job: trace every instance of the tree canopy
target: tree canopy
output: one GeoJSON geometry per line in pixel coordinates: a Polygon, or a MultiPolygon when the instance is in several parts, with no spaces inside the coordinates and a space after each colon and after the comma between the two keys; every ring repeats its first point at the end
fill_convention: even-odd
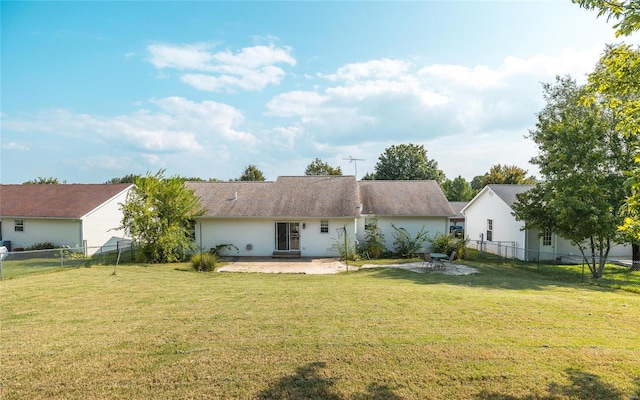
{"type": "Polygon", "coordinates": [[[126,234],[130,235],[141,251],[143,261],[155,263],[182,261],[188,251],[194,248],[194,238],[192,229],[195,217],[202,215],[205,211],[200,204],[200,200],[193,191],[185,186],[183,179],[175,176],[168,178],[164,177],[164,170],[160,170],[157,174],[136,178],[135,184],[129,193],[125,202],[120,206],[123,213],[122,226],[126,234]]]}
{"type": "Polygon", "coordinates": [[[342,171],[340,167],[335,167],[337,168],[332,167],[327,163],[322,161],[320,158],[316,158],[315,160],[310,163],[307,167],[305,171],[305,176],[315,176],[338,175],[343,175],[342,171]]]}
{"type": "Polygon", "coordinates": [[[496,164],[491,167],[489,171],[480,178],[480,188],[490,184],[534,184],[536,180],[534,176],[527,176],[528,171],[514,165],[506,165],[496,164]]]}
{"type": "Polygon", "coordinates": [[[550,230],[577,245],[585,258],[594,278],[600,278],[610,249],[613,244],[622,241],[618,228],[621,222],[620,207],[624,202],[626,194],[623,184],[625,179],[622,172],[632,163],[628,150],[629,145],[616,129],[611,113],[592,104],[583,104],[582,99],[586,91],[569,77],[557,77],[555,84],[543,84],[546,106],[539,114],[535,130],[530,131],[529,137],[537,144],[540,153],[530,161],[538,167],[544,179],[536,184],[533,189],[518,196],[518,201],[513,207],[515,216],[531,227],[539,228],[540,232],[550,230]]]}
{"type": "Polygon", "coordinates": [[[477,192],[473,190],[469,182],[460,175],[453,180],[448,179],[443,182],[441,187],[445,195],[449,201],[470,201],[474,197],[477,192]]]}
{"type": "MultiPolygon", "coordinates": [[[[61,183],[57,178],[53,177],[38,177],[38,178],[24,182],[23,184],[54,184],[56,185],[61,183]]],[[[63,184],[66,184],[66,181],[64,181],[63,184]]]]}
{"type": "Polygon", "coordinates": [[[241,181],[264,181],[266,180],[263,174],[263,172],[254,165],[248,165],[245,169],[242,174],[238,180],[241,181]]]}
{"type": "Polygon", "coordinates": [[[578,4],[583,8],[590,10],[598,10],[598,17],[606,16],[607,20],[614,19],[618,22],[613,25],[613,28],[616,29],[616,36],[627,36],[640,29],[640,3],[636,0],[571,0],[578,4]]]}
{"type": "Polygon", "coordinates": [[[379,157],[379,161],[374,168],[375,172],[372,176],[377,180],[436,180],[440,185],[446,178],[444,172],[439,169],[436,161],[428,159],[427,152],[423,145],[404,144],[393,145],[385,150],[379,157]]]}

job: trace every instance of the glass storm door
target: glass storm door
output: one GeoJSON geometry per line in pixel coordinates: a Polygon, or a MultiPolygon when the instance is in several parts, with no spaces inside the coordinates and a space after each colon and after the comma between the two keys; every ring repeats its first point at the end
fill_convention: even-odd
{"type": "Polygon", "coordinates": [[[300,248],[299,222],[276,222],[276,250],[281,251],[298,251],[300,248]]]}

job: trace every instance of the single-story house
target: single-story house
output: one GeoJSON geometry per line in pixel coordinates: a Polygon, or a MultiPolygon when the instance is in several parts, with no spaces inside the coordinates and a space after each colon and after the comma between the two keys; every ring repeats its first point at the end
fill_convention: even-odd
{"type": "Polygon", "coordinates": [[[0,185],[0,240],[9,241],[12,248],[25,248],[38,243],[49,242],[57,246],[83,249],[87,255],[102,251],[114,250],[118,241],[125,240],[123,232],[116,229],[121,225],[122,215],[120,204],[125,202],[127,195],[133,184],[24,184],[22,185],[0,185]]]}
{"type": "Polygon", "coordinates": [[[346,236],[352,240],[364,241],[365,237],[365,225],[368,218],[377,217],[379,227],[383,230],[388,248],[393,249],[392,224],[414,235],[424,226],[432,236],[447,231],[448,217],[454,213],[435,181],[357,181],[355,176],[281,176],[275,181],[253,182],[232,181],[228,182],[186,182],[187,187],[193,189],[207,212],[196,220],[195,234],[197,247],[206,250],[225,244],[234,245],[238,250],[226,250],[225,254],[248,256],[296,256],[333,257],[339,255],[338,245],[346,236]]]}
{"type": "MultiPolygon", "coordinates": [[[[484,187],[462,210],[466,218],[465,236],[470,239],[469,247],[481,248],[486,251],[527,261],[540,260],[554,260],[564,257],[573,257],[580,258],[581,254],[578,246],[550,231],[545,232],[541,235],[539,230],[534,228],[526,228],[526,221],[518,221],[513,214],[512,206],[517,200],[517,195],[532,189],[534,185],[491,184],[484,187]]],[[[631,258],[631,246],[621,245],[612,246],[609,256],[613,258],[631,258]]]]}

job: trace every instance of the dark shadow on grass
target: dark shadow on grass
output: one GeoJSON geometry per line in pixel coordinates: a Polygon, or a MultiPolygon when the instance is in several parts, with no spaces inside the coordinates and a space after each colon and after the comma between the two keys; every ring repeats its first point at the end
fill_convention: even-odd
{"type": "Polygon", "coordinates": [[[297,367],[295,374],[284,376],[278,380],[275,384],[258,394],[258,399],[320,399],[337,400],[342,398],[333,390],[336,380],[333,378],[326,378],[320,375],[319,371],[327,365],[323,362],[314,362],[298,368],[297,367]]]}
{"type": "MultiPolygon", "coordinates": [[[[295,374],[284,376],[271,386],[258,394],[257,398],[265,400],[269,399],[290,400],[306,399],[329,400],[346,400],[347,398],[335,391],[334,387],[337,381],[337,378],[328,378],[321,375],[320,370],[326,367],[326,363],[322,362],[314,362],[297,368],[295,374]]],[[[375,383],[369,385],[366,392],[353,396],[352,399],[357,400],[400,400],[401,398],[394,393],[392,389],[387,386],[375,383]]]]}
{"type": "Polygon", "coordinates": [[[556,383],[551,383],[547,390],[548,394],[540,396],[539,394],[516,396],[503,394],[494,392],[482,391],[476,395],[476,399],[491,400],[532,400],[536,399],[545,400],[556,400],[562,398],[590,399],[591,400],[620,400],[630,398],[616,388],[605,382],[597,375],[576,369],[571,368],[564,371],[569,379],[569,384],[564,385],[556,383]]]}

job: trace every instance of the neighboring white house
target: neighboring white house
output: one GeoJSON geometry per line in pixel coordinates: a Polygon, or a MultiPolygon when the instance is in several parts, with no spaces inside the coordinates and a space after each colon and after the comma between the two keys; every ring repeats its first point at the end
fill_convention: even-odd
{"type": "Polygon", "coordinates": [[[195,229],[196,245],[206,251],[219,245],[231,244],[239,250],[227,251],[221,254],[248,256],[294,256],[329,257],[339,255],[338,246],[347,234],[349,238],[361,241],[365,238],[364,226],[367,218],[376,217],[385,233],[387,245],[391,250],[393,241],[391,224],[404,228],[413,236],[423,227],[433,236],[447,231],[448,218],[453,212],[436,181],[365,181],[357,182],[355,176],[282,176],[275,181],[257,182],[189,182],[185,184],[200,198],[206,213],[197,219],[195,229]]]}
{"type": "Polygon", "coordinates": [[[119,203],[124,203],[132,184],[61,184],[57,185],[39,184],[26,184],[24,185],[0,185],[0,240],[11,242],[12,249],[23,248],[42,242],[50,242],[57,246],[68,246],[72,248],[84,248],[88,255],[101,251],[114,250],[118,241],[125,239],[122,232],[115,229],[121,224],[122,216],[119,203]]]}
{"type": "MultiPolygon", "coordinates": [[[[469,247],[478,248],[482,245],[483,250],[522,260],[555,260],[562,257],[580,257],[580,249],[568,240],[561,237],[550,231],[545,232],[541,235],[539,230],[531,228],[525,229],[525,221],[516,221],[512,207],[517,200],[517,194],[526,192],[531,189],[534,185],[506,185],[492,184],[484,187],[462,210],[466,220],[465,236],[470,239],[469,247]]],[[[613,258],[631,258],[631,246],[617,245],[612,247],[609,256],[613,258]]]]}

